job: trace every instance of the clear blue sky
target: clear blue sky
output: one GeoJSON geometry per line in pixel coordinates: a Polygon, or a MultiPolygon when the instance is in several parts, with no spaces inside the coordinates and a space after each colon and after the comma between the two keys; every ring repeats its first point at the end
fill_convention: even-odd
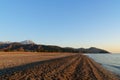
{"type": "Polygon", "coordinates": [[[17,41],[26,40],[26,39],[35,41],[36,43],[45,44],[50,44],[62,46],[79,47],[92,47],[90,46],[106,49],[112,52],[120,52],[120,0],[0,0],[0,41],[17,41]]]}

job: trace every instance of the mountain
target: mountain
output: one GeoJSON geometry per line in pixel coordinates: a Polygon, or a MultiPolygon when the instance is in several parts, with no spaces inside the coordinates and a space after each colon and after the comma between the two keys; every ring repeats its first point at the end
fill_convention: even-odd
{"type": "Polygon", "coordinates": [[[32,41],[30,40],[26,40],[24,41],[18,42],[14,42],[6,41],[4,42],[0,41],[0,44],[9,44],[14,43],[27,44],[36,44],[32,41]]]}
{"type": "Polygon", "coordinates": [[[7,44],[12,43],[10,41],[6,41],[4,42],[0,41],[0,44],[7,44]]]}
{"type": "Polygon", "coordinates": [[[26,41],[22,41],[19,43],[24,44],[35,44],[33,41],[29,40],[24,40],[26,41]]]}
{"type": "Polygon", "coordinates": [[[88,49],[88,53],[102,53],[107,52],[105,50],[96,48],[94,47],[92,47],[88,49]]]}
{"type": "Polygon", "coordinates": [[[78,52],[89,53],[110,53],[108,51],[101,49],[93,47],[87,49],[81,48],[77,49],[80,51],[78,52]]]}
{"type": "Polygon", "coordinates": [[[0,44],[0,51],[18,51],[33,52],[64,52],[79,53],[109,53],[108,51],[101,49],[97,49],[99,48],[92,47],[88,49],[82,48],[77,48],[79,49],[67,47],[65,48],[57,46],[51,45],[41,45],[35,44],[33,41],[27,40],[24,41],[18,42],[11,42],[8,44],[9,43],[4,43],[0,44]]]}

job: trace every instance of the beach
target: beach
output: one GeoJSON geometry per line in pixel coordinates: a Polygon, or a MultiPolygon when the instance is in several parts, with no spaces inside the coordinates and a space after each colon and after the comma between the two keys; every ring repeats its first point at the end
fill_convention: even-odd
{"type": "MultiPolygon", "coordinates": [[[[60,53],[42,53],[41,56],[37,53],[27,53],[28,55],[32,54],[32,58],[31,56],[26,57],[26,58],[24,57],[24,63],[15,64],[15,66],[5,68],[1,67],[0,74],[0,80],[120,80],[116,75],[105,69],[99,64],[94,61],[88,57],[84,55],[80,54],[60,53]],[[42,56],[42,58],[39,57],[41,57],[42,56]],[[36,59],[37,57],[37,61],[36,59]],[[44,55],[44,58],[43,56],[44,55]]],[[[20,58],[26,55],[25,53],[19,53],[20,58]]],[[[8,54],[13,55],[18,55],[15,53],[11,53],[13,54],[7,53],[8,56],[8,54]]],[[[13,60],[12,64],[16,63],[16,61],[14,62],[13,60]]],[[[4,54],[0,54],[1,58],[2,58],[2,55],[4,54]]],[[[15,58],[13,59],[19,59],[19,57],[15,58]]],[[[6,60],[9,59],[8,57],[6,60]]]]}

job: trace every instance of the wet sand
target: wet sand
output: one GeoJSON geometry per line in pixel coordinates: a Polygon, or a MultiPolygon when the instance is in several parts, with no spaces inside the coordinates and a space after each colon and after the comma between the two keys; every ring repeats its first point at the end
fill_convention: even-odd
{"type": "MultiPolygon", "coordinates": [[[[120,80],[120,79],[117,78],[117,76],[106,70],[102,67],[101,66],[101,65],[95,62],[91,59],[84,55],[77,54],[75,55],[71,55],[53,59],[49,60],[47,60],[39,61],[28,64],[23,65],[21,66],[5,69],[1,70],[0,80],[120,80]]],[[[61,54],[63,54],[62,52],[61,54]]]]}

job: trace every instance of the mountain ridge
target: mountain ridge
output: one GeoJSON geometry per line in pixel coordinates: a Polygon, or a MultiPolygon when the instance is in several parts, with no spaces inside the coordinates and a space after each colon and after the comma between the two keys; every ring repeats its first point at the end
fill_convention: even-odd
{"type": "Polygon", "coordinates": [[[8,44],[15,43],[28,44],[36,44],[31,40],[26,40],[18,42],[5,41],[0,41],[0,44],[8,44]]]}
{"type": "Polygon", "coordinates": [[[53,45],[43,45],[37,44],[30,40],[24,40],[26,41],[16,42],[4,43],[0,44],[0,51],[5,51],[9,52],[10,51],[17,51],[32,52],[64,52],[79,53],[110,53],[108,51],[101,49],[93,47],[89,48],[85,49],[87,48],[77,48],[65,47],[61,47],[53,45]]]}

